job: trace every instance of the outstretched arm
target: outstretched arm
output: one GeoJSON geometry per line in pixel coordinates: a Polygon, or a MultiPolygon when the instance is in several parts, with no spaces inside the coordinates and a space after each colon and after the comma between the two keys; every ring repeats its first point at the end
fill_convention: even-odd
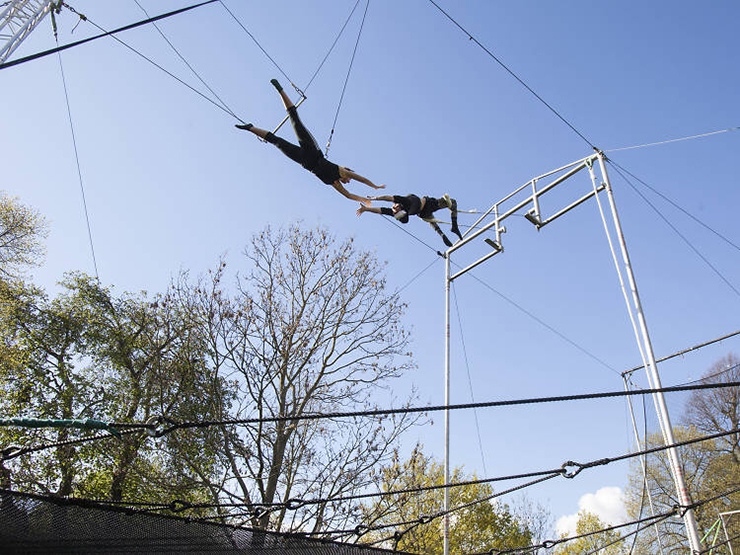
{"type": "Polygon", "coordinates": [[[379,195],[377,196],[369,196],[368,198],[372,200],[386,201],[390,202],[394,202],[395,200],[394,195],[379,195]]]}
{"type": "Polygon", "coordinates": [[[378,214],[382,214],[382,208],[376,207],[372,207],[361,204],[358,209],[357,208],[356,214],[358,217],[362,215],[362,213],[367,212],[375,213],[378,214]]]}
{"type": "Polygon", "coordinates": [[[375,189],[381,189],[385,188],[385,185],[375,185],[372,181],[346,168],[343,168],[343,173],[348,177],[355,180],[365,184],[375,189]]]}

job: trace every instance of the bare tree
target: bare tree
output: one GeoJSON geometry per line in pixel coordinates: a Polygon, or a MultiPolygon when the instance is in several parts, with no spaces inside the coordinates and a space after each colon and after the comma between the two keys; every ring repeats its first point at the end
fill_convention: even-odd
{"type": "Polygon", "coordinates": [[[400,326],[404,307],[396,294],[387,294],[382,268],[372,254],[356,249],[351,239],[340,243],[322,229],[305,231],[296,226],[278,232],[268,229],[256,235],[244,253],[253,270],[246,276],[238,277],[233,292],[225,291],[222,284],[225,264],[193,285],[184,275],[176,285],[182,301],[199,320],[209,339],[208,354],[216,390],[211,397],[223,419],[274,418],[281,420],[246,426],[221,426],[223,473],[219,481],[208,483],[218,500],[245,504],[251,509],[289,502],[290,506],[251,516],[251,525],[279,530],[319,531],[359,521],[358,504],[328,501],[303,505],[298,500],[329,499],[359,491],[371,484],[370,470],[390,457],[395,439],[417,418],[408,416],[380,418],[330,418],[318,420],[298,420],[302,415],[372,408],[378,393],[411,366],[407,332],[400,326]]]}

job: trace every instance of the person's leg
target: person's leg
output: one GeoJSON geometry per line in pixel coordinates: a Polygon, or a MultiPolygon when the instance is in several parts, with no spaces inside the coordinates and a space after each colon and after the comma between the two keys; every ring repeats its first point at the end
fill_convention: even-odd
{"type": "Polygon", "coordinates": [[[455,199],[451,199],[451,204],[450,208],[451,214],[451,221],[452,225],[450,230],[455,234],[462,240],[463,238],[461,233],[458,227],[457,220],[457,204],[455,199]]]}
{"type": "Polygon", "coordinates": [[[432,227],[441,237],[444,243],[447,247],[451,247],[453,245],[451,241],[450,241],[435,222],[429,222],[429,223],[432,227]]]}
{"type": "Polygon", "coordinates": [[[264,140],[266,140],[266,137],[269,132],[265,130],[256,127],[250,123],[245,124],[238,124],[234,125],[239,129],[249,131],[264,140]]]}
{"type": "Polygon", "coordinates": [[[346,190],[340,182],[337,181],[332,184],[332,187],[345,197],[349,199],[357,201],[367,206],[371,205],[370,199],[353,194],[346,190]]]}
{"type": "Polygon", "coordinates": [[[306,158],[312,158],[321,152],[315,139],[302,122],[298,116],[297,109],[275,78],[270,81],[278,91],[289,116],[292,125],[299,142],[300,147],[306,150],[306,158]]]}
{"type": "Polygon", "coordinates": [[[292,101],[285,92],[279,82],[275,79],[271,79],[271,83],[276,89],[280,95],[284,105],[287,111],[290,107],[295,107],[292,101]]]}

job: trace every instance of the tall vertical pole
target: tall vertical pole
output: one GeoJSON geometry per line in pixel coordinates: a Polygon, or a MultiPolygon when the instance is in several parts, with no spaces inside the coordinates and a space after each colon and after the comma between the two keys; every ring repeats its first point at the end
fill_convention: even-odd
{"type": "MultiPolygon", "coordinates": [[[[611,186],[605,166],[603,153],[597,152],[601,171],[605,184],[608,198],[625,268],[629,283],[640,329],[644,351],[647,356],[648,362],[646,369],[651,386],[656,389],[662,387],[657,369],[654,353],[630,261],[623,232],[617,211],[611,186]]],[[[677,450],[673,447],[667,450],[670,465],[678,496],[681,506],[688,507],[691,503],[683,473],[679,461],[677,450]]],[[[653,397],[662,431],[665,444],[673,444],[675,441],[666,403],[662,392],[655,392],[653,397]]],[[[697,552],[701,550],[701,543],[693,509],[685,509],[683,516],[691,551],[697,552]]]]}
{"type": "MultiPolygon", "coordinates": [[[[641,465],[643,473],[644,488],[647,495],[652,516],[656,516],[655,508],[650,488],[647,482],[647,466],[646,455],[643,454],[640,458],[641,465]]],[[[641,444],[632,402],[631,398],[629,395],[627,399],[633,430],[635,436],[637,449],[639,449],[641,444]]],[[[661,539],[661,535],[658,522],[654,522],[653,527],[655,532],[660,554],[663,555],[663,548],[661,539]]],[[[625,391],[629,393],[628,378],[623,375],[622,377],[624,382],[625,391]]]]}
{"type": "MultiPolygon", "coordinates": [[[[445,406],[449,408],[450,400],[450,253],[446,253],[445,258],[445,406]]],[[[445,445],[444,464],[445,486],[448,486],[450,482],[450,462],[449,458],[450,444],[450,432],[449,409],[445,408],[445,445]]],[[[445,514],[443,518],[443,545],[444,555],[449,555],[449,515],[447,512],[450,508],[450,494],[449,487],[445,487],[444,492],[444,508],[445,514]]]]}

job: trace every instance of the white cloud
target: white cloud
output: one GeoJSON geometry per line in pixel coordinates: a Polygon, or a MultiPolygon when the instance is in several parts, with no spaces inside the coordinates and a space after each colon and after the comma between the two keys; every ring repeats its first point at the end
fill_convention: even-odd
{"type": "Polygon", "coordinates": [[[576,529],[576,524],[578,520],[578,512],[583,511],[587,511],[595,515],[603,522],[609,525],[613,525],[626,522],[627,518],[626,509],[624,505],[622,490],[618,487],[605,487],[600,489],[593,493],[588,493],[582,496],[578,502],[579,511],[573,514],[563,516],[558,519],[556,523],[556,531],[558,535],[564,534],[573,535],[576,529]]]}

